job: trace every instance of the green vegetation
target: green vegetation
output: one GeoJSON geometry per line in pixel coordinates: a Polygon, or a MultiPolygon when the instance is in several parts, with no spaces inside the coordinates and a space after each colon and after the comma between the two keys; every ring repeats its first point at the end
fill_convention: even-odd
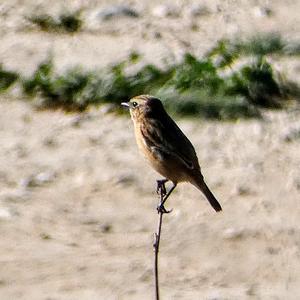
{"type": "Polygon", "coordinates": [[[259,57],[253,64],[247,65],[242,68],[237,72],[232,74],[226,81],[225,94],[230,95],[239,95],[244,97],[251,103],[257,106],[268,108],[279,108],[283,105],[283,101],[286,99],[287,95],[284,95],[283,90],[283,84],[275,80],[273,73],[272,66],[268,63],[264,59],[259,57]]]}
{"type": "Polygon", "coordinates": [[[125,74],[125,67],[132,63],[132,58],[127,62],[123,62],[105,70],[94,72],[84,72],[79,68],[75,68],[68,70],[62,75],[57,75],[53,72],[54,67],[51,59],[40,64],[32,77],[22,79],[23,92],[30,97],[39,95],[43,100],[42,105],[46,108],[57,108],[61,107],[68,111],[77,110],[81,111],[87,108],[91,104],[99,104],[109,102],[117,104],[138,94],[149,92],[155,87],[157,88],[165,82],[166,78],[170,77],[170,72],[165,72],[152,65],[147,65],[140,70],[135,74],[130,76],[125,74]]]}
{"type": "Polygon", "coordinates": [[[207,119],[232,120],[243,118],[247,118],[260,117],[261,115],[257,107],[251,105],[243,98],[236,96],[230,97],[222,95],[215,95],[213,96],[204,91],[191,91],[180,93],[174,90],[165,90],[159,92],[158,95],[163,100],[164,104],[168,111],[175,115],[195,116],[207,119]]]}
{"type": "Polygon", "coordinates": [[[13,72],[3,69],[3,67],[0,63],[0,92],[2,92],[9,88],[18,78],[18,74],[14,72],[13,72]]]}
{"type": "Polygon", "coordinates": [[[73,33],[78,31],[81,29],[83,22],[80,17],[80,13],[78,12],[70,13],[72,12],[67,12],[62,14],[61,14],[56,18],[52,17],[51,15],[45,14],[28,16],[26,19],[32,23],[38,26],[41,30],[45,31],[64,32],[69,33],[73,33]]]}
{"type": "Polygon", "coordinates": [[[91,104],[114,103],[118,108],[120,103],[140,94],[152,94],[161,98],[169,111],[175,114],[198,116],[205,118],[222,119],[233,119],[255,117],[260,117],[260,108],[281,108],[286,105],[286,101],[290,96],[299,97],[299,88],[296,84],[282,80],[280,74],[275,74],[271,65],[266,58],[266,54],[282,52],[286,47],[282,39],[275,35],[274,40],[263,41],[260,37],[255,39],[260,42],[250,51],[250,43],[221,41],[206,55],[200,59],[189,53],[185,54],[181,62],[162,67],[158,67],[150,64],[137,68],[136,63],[140,62],[141,58],[137,53],[132,53],[127,60],[101,70],[90,72],[85,71],[78,67],[68,70],[61,74],[55,74],[51,58],[40,64],[32,76],[28,78],[21,78],[23,92],[29,97],[39,98],[39,102],[43,108],[62,108],[68,111],[83,111],[91,104]],[[247,53],[248,59],[239,67],[234,66],[241,57],[245,58],[247,53]]]}
{"type": "Polygon", "coordinates": [[[267,33],[263,34],[261,33],[246,39],[239,39],[234,41],[230,41],[225,39],[219,41],[215,47],[209,51],[208,56],[210,57],[219,56],[219,67],[223,67],[229,65],[242,55],[264,56],[273,54],[284,55],[300,55],[300,43],[289,43],[283,39],[281,35],[277,33],[267,33]]]}
{"type": "Polygon", "coordinates": [[[276,34],[262,34],[251,37],[249,40],[242,41],[244,40],[239,41],[234,45],[236,49],[236,51],[241,52],[245,54],[251,55],[253,54],[262,56],[263,55],[273,54],[275,53],[282,54],[286,54],[285,52],[285,48],[287,44],[282,38],[281,35],[274,33],[276,34]]]}
{"type": "Polygon", "coordinates": [[[48,60],[39,65],[32,77],[23,79],[22,84],[24,93],[29,96],[34,96],[38,94],[42,101],[42,106],[49,108],[57,108],[62,107],[67,111],[77,110],[81,111],[85,109],[87,105],[93,103],[94,98],[85,92],[92,87],[93,80],[93,76],[91,73],[83,72],[79,69],[68,70],[64,75],[54,75],[52,60],[48,60]]]}

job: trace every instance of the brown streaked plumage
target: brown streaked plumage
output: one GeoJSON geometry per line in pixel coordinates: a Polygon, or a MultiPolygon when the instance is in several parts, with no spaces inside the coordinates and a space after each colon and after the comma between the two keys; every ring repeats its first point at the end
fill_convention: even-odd
{"type": "Polygon", "coordinates": [[[132,120],[134,125],[136,140],[139,148],[154,169],[168,180],[172,181],[174,185],[167,196],[171,193],[179,182],[189,182],[202,191],[212,206],[217,211],[221,211],[222,209],[219,203],[206,184],[203,178],[196,153],[193,145],[167,113],[159,99],[149,95],[141,95],[131,99],[128,103],[122,103],[122,105],[129,107],[132,120]]]}

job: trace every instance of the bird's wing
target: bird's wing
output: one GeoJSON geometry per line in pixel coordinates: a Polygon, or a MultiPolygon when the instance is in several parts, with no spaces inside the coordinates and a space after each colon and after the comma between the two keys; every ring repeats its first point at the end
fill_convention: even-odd
{"type": "Polygon", "coordinates": [[[170,154],[177,157],[187,168],[192,169],[199,167],[197,156],[193,146],[191,143],[176,124],[169,116],[165,116],[162,120],[152,119],[154,120],[147,120],[147,124],[141,127],[141,132],[148,147],[155,147],[155,150],[163,153],[170,154]]]}

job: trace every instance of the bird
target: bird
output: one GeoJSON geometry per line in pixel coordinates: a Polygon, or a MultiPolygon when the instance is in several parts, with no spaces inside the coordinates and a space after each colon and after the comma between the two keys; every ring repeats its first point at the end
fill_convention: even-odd
{"type": "Polygon", "coordinates": [[[165,209],[164,204],[179,182],[189,182],[202,192],[216,212],[222,211],[222,207],[205,182],[200,167],[195,149],[190,141],[166,111],[160,99],[150,95],[140,95],[132,98],[127,102],[120,103],[129,109],[134,126],[135,137],[139,149],[153,168],[155,170],[165,178],[157,181],[157,191],[161,191],[164,197],[157,209],[159,212],[166,213],[170,212],[165,209]],[[168,193],[166,192],[165,183],[170,180],[173,184],[168,193]]]}

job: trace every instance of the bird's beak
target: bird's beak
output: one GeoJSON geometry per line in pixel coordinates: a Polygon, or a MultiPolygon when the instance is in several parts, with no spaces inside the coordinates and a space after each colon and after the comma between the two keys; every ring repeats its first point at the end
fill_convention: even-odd
{"type": "Polygon", "coordinates": [[[122,102],[121,105],[129,108],[130,106],[128,102],[122,102]]]}

